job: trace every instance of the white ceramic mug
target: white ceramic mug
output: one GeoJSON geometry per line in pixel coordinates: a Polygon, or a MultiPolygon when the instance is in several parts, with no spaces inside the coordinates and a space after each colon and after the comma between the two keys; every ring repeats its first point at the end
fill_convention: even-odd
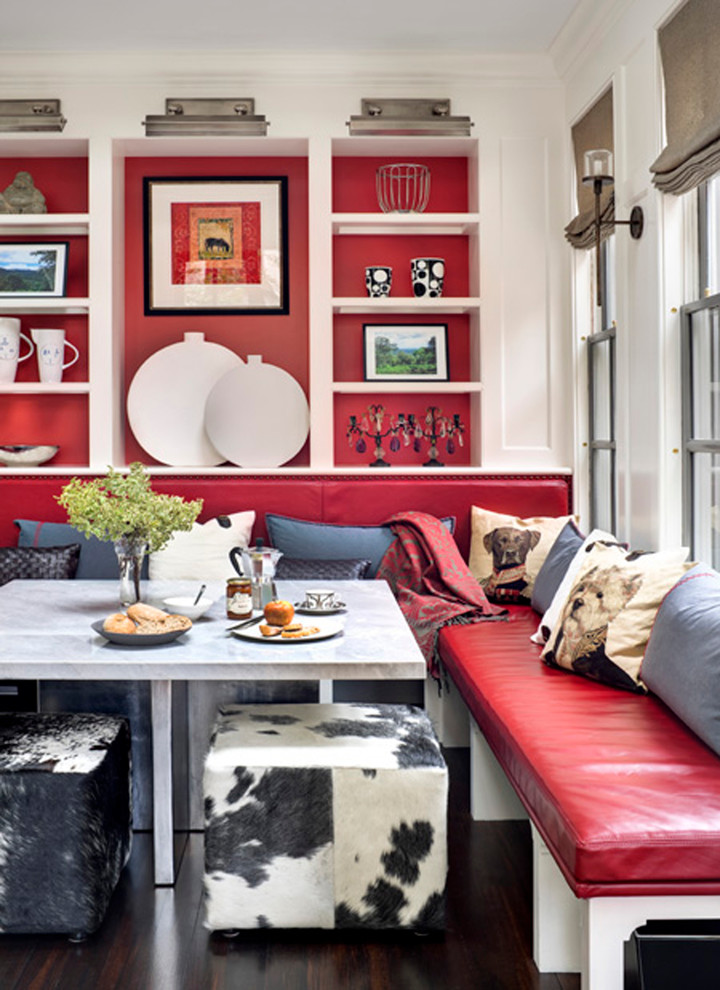
{"type": "Polygon", "coordinates": [[[331,609],[337,607],[337,603],[335,591],[327,589],[308,589],[305,594],[305,603],[308,608],[320,611],[331,609]]]}
{"type": "Polygon", "coordinates": [[[14,382],[18,364],[31,356],[34,350],[33,341],[20,331],[21,323],[19,318],[0,317],[0,382],[14,382]],[[21,340],[26,342],[29,346],[29,351],[20,357],[20,346],[21,340]]]}
{"type": "Polygon", "coordinates": [[[38,329],[31,329],[31,335],[36,346],[40,382],[55,383],[62,381],[63,371],[77,361],[79,357],[78,349],[70,342],[65,340],[65,329],[42,328],[38,329]],[[66,347],[71,349],[74,353],[69,361],[64,361],[66,347]]]}

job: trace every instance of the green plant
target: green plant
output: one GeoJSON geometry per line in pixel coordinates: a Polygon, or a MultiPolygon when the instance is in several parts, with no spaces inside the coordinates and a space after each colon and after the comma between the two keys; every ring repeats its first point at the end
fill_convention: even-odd
{"type": "Polygon", "coordinates": [[[187,502],[181,497],[157,493],[151,489],[149,476],[141,462],[133,462],[126,474],[109,467],[106,477],[84,481],[74,476],[55,499],[66,509],[69,523],[87,536],[93,535],[103,541],[131,540],[146,543],[148,552],[158,551],[167,544],[175,531],[190,530],[203,505],[202,499],[187,502]]]}

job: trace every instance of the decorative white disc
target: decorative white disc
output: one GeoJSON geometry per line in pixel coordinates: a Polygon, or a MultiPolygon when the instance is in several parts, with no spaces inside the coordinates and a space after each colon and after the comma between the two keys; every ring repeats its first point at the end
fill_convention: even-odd
{"type": "Polygon", "coordinates": [[[210,440],[226,459],[239,466],[254,468],[272,468],[284,464],[302,448],[309,432],[309,410],[307,400],[299,383],[287,372],[276,366],[263,363],[260,355],[248,355],[246,364],[227,372],[213,387],[207,400],[205,411],[205,427],[210,440]]]}
{"type": "Polygon", "coordinates": [[[227,372],[245,364],[241,358],[227,347],[205,341],[203,332],[185,332],[183,342],[170,345],[158,351],[144,362],[134,376],[128,392],[127,404],[128,420],[138,442],[152,457],[164,464],[178,466],[212,466],[220,464],[226,459],[213,445],[206,432],[204,422],[206,400],[213,387],[227,372]]]}

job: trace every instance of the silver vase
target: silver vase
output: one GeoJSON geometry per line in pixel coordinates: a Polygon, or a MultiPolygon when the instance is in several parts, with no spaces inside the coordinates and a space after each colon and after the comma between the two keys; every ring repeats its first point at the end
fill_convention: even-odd
{"type": "Polygon", "coordinates": [[[128,537],[119,539],[114,542],[114,548],[118,559],[120,584],[120,603],[126,607],[141,600],[140,587],[141,574],[144,557],[147,550],[147,544],[141,539],[128,537]]]}

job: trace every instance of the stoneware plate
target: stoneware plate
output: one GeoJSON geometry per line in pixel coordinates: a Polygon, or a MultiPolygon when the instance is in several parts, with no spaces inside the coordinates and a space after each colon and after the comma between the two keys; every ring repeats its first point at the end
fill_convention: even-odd
{"type": "Polygon", "coordinates": [[[314,608],[304,602],[295,603],[295,611],[302,614],[311,615],[324,616],[337,614],[345,611],[347,607],[344,602],[338,602],[333,606],[329,608],[314,608]]]}
{"type": "Polygon", "coordinates": [[[178,629],[163,633],[151,634],[144,634],[140,633],[130,634],[109,632],[103,629],[103,620],[99,620],[91,624],[94,631],[116,645],[135,647],[150,646],[157,646],[171,642],[190,631],[190,629],[178,629]]]}
{"type": "Polygon", "coordinates": [[[262,635],[258,625],[249,626],[241,629],[232,630],[232,634],[242,639],[258,642],[269,643],[284,645],[303,643],[329,638],[342,632],[344,625],[342,621],[336,620],[321,619],[316,622],[309,622],[304,624],[319,627],[320,632],[297,638],[283,638],[279,636],[267,637],[262,635]]]}

